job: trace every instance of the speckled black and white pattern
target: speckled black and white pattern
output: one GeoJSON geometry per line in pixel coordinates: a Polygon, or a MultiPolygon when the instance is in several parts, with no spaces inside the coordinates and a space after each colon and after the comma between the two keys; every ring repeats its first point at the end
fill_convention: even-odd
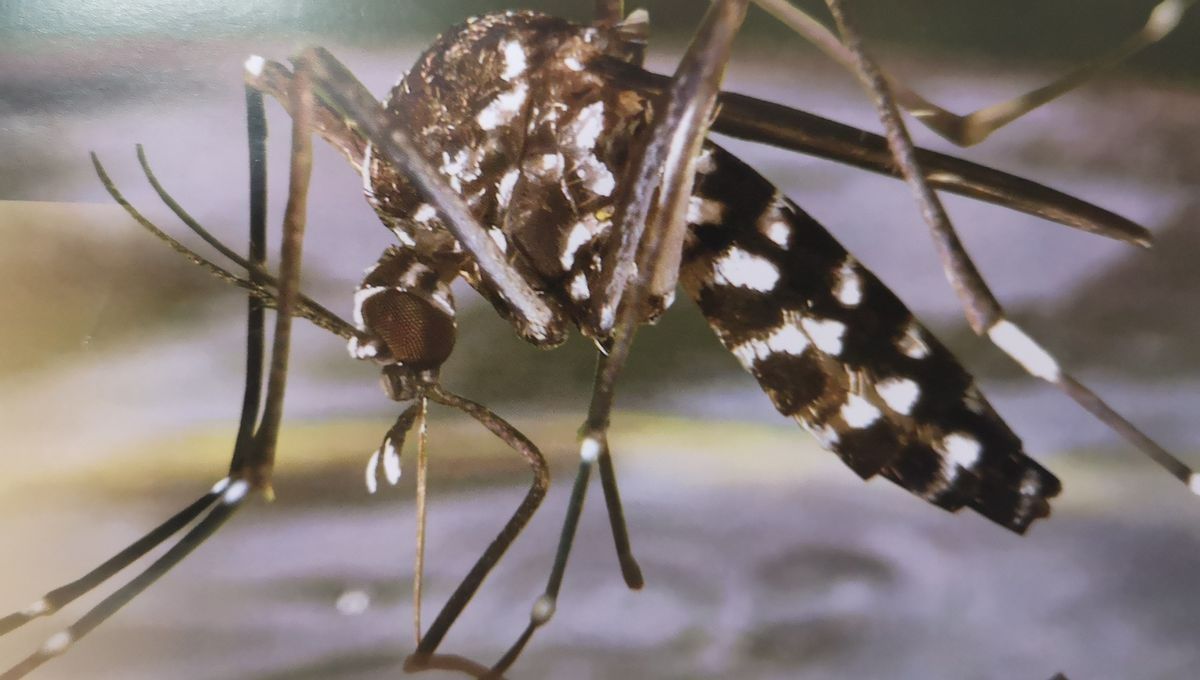
{"type": "MultiPolygon", "coordinates": [[[[895,296],[816,223],[752,169],[710,142],[697,160],[697,181],[687,214],[690,229],[684,249],[680,282],[700,307],[723,343],[759,382],[781,413],[795,418],[864,479],[878,474],[951,511],[966,506],[1017,532],[1050,512],[1047,499],[1059,493],[1059,481],[1023,453],[1020,441],[999,418],[952,355],[925,330],[895,296]]],[[[603,335],[593,326],[593,296],[605,288],[602,263],[635,138],[650,123],[653,102],[643,93],[615,88],[601,78],[592,63],[613,50],[604,31],[533,13],[507,13],[475,19],[440,37],[391,93],[387,108],[411,132],[454,190],[460,192],[516,271],[563,310],[564,318],[592,338],[603,335]]],[[[482,280],[435,213],[394,170],[367,151],[363,182],[372,205],[405,247],[457,270],[527,338],[529,328],[482,280]]]]}
{"type": "Polygon", "coordinates": [[[950,511],[966,506],[1018,532],[1050,511],[1046,500],[1059,492],[1058,480],[1022,452],[1021,442],[999,418],[952,355],[914,319],[902,302],[815,222],[752,169],[718,147],[710,146],[692,201],[699,207],[684,252],[681,282],[729,350],[759,382],[782,414],[794,417],[864,479],[879,474],[950,511]]]}

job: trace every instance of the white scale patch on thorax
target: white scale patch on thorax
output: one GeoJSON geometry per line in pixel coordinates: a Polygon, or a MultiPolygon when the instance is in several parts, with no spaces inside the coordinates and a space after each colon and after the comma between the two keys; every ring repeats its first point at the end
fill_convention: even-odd
{"type": "Polygon", "coordinates": [[[422,203],[414,213],[413,218],[416,222],[425,223],[436,217],[436,209],[431,205],[427,203],[422,203]]]}
{"type": "Polygon", "coordinates": [[[573,140],[575,147],[581,150],[589,152],[593,150],[603,129],[604,119],[604,104],[600,100],[581,109],[575,118],[566,125],[566,132],[569,139],[573,140]]]}
{"type": "Polygon", "coordinates": [[[586,275],[581,271],[576,274],[572,279],[569,285],[568,292],[572,300],[579,302],[585,301],[590,298],[590,292],[586,275]]]}
{"type": "Polygon", "coordinates": [[[433,273],[429,267],[421,263],[417,262],[412,264],[403,274],[400,278],[400,283],[398,288],[418,288],[422,276],[433,273]]]}
{"type": "Polygon", "coordinates": [[[612,173],[600,159],[590,154],[580,161],[576,168],[576,172],[585,187],[593,193],[599,196],[611,196],[615,186],[615,179],[612,173]]]}
{"type": "Polygon", "coordinates": [[[443,151],[442,155],[443,163],[440,170],[446,175],[451,186],[455,191],[461,193],[463,181],[473,181],[479,177],[483,153],[481,149],[462,148],[452,156],[447,152],[443,151]]]}
{"type": "Polygon", "coordinates": [[[543,173],[557,175],[561,170],[563,162],[562,155],[556,152],[554,153],[548,153],[541,156],[539,161],[540,169],[543,173]]]}
{"type": "MultiPolygon", "coordinates": [[[[603,131],[605,110],[603,101],[596,101],[582,108],[577,114],[565,127],[564,131],[579,154],[573,170],[586,189],[600,196],[610,196],[615,187],[614,175],[595,153],[595,147],[603,131]]],[[[548,173],[560,168],[550,164],[556,161],[561,164],[561,158],[554,154],[551,162],[551,154],[542,157],[543,169],[548,173]]]]}
{"type": "Polygon", "coordinates": [[[571,270],[575,262],[576,254],[581,247],[591,241],[608,228],[609,222],[601,222],[593,216],[589,215],[582,220],[574,224],[567,236],[560,259],[560,263],[565,271],[571,270]]]}
{"type": "Polygon", "coordinates": [[[502,209],[508,207],[516,183],[520,175],[520,171],[516,168],[508,170],[497,184],[497,203],[502,209]]]}
{"type": "Polygon", "coordinates": [[[489,131],[508,124],[514,119],[524,105],[528,91],[528,85],[524,82],[518,82],[513,88],[496,96],[476,117],[476,121],[482,130],[489,131]]]}
{"type": "Polygon", "coordinates": [[[527,64],[526,54],[524,48],[519,41],[512,40],[505,43],[503,47],[503,53],[505,65],[504,71],[501,74],[501,78],[506,81],[510,81],[519,76],[526,70],[527,64]]]}
{"type": "Polygon", "coordinates": [[[759,255],[754,254],[735,246],[731,246],[713,262],[712,280],[715,285],[724,285],[748,288],[762,292],[768,292],[774,289],[780,278],[779,269],[773,262],[759,255]]]}

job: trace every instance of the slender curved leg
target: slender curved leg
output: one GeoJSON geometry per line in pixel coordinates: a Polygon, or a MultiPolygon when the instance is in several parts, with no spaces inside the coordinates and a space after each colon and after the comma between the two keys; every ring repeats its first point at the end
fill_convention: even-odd
{"type": "MultiPolygon", "coordinates": [[[[929,101],[896,79],[883,75],[895,102],[931,130],[954,144],[964,147],[979,143],[1001,128],[1093,79],[1100,74],[1126,61],[1142,50],[1158,42],[1174,31],[1187,11],[1195,4],[1195,0],[1164,0],[1152,9],[1144,25],[1108,52],[1044,85],[1013,98],[964,115],[954,114],[929,101]]],[[[823,51],[829,57],[852,72],[857,72],[857,55],[825,26],[787,0],[753,0],[761,7],[823,51]]]]}
{"type": "Polygon", "coordinates": [[[1192,470],[1105,403],[1100,397],[1061,368],[1058,361],[1020,328],[1006,317],[1004,311],[966,252],[937,196],[925,181],[910,138],[883,75],[863,49],[861,42],[846,16],[843,0],[826,0],[848,50],[854,55],[856,70],[875,103],[886,131],[890,149],[912,191],[933,234],[936,247],[947,277],[959,297],[972,330],[979,335],[985,335],[1031,375],[1049,382],[1075,401],[1196,493],[1200,494],[1200,478],[1192,470]]]}

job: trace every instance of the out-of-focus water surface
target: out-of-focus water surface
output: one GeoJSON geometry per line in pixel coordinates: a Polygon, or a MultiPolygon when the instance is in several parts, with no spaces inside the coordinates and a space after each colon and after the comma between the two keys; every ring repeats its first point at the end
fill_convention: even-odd
{"type": "MultiPolygon", "coordinates": [[[[865,484],[776,412],[685,303],[640,337],[614,424],[614,446],[634,543],[649,583],[632,594],[621,583],[597,490],[593,488],[554,622],[537,635],[512,678],[1045,678],[1062,669],[1072,678],[1188,678],[1199,661],[1200,502],[1060,395],[1019,375],[968,334],[904,186],[821,161],[730,142],[832,231],[981,372],[985,391],[1027,444],[1065,483],[1052,519],[1018,539],[974,516],[950,516],[881,481],[865,484]]],[[[5,612],[84,572],[209,486],[224,470],[240,401],[242,301],[143,233],[104,194],[86,154],[94,149],[130,199],[163,227],[183,233],[140,176],[132,145],[143,142],[160,179],[200,221],[229,243],[242,244],[246,199],[240,68],[251,50],[279,58],[324,36],[271,31],[266,38],[167,27],[135,34],[27,36],[18,29],[31,16],[0,12],[14,41],[0,50],[0,602],[5,612]]],[[[394,676],[411,643],[412,455],[399,487],[369,498],[362,489],[362,466],[396,411],[378,389],[375,368],[348,360],[340,342],[300,322],[275,504],[251,503],[209,544],[75,649],[38,672],[42,678],[360,678],[394,676]]],[[[1186,458],[1200,464],[1197,381],[1200,130],[1198,75],[1173,62],[1156,70],[1141,62],[1071,95],[970,152],[957,152],[1095,201],[1151,228],[1160,246],[1146,252],[989,206],[949,199],[967,246],[1010,309],[1129,417],[1186,458]]],[[[459,347],[445,372],[446,385],[494,407],[544,447],[557,472],[546,505],[450,634],[445,649],[489,662],[517,635],[549,569],[573,465],[574,429],[582,418],[592,358],[585,342],[547,354],[523,347],[494,315],[463,292],[459,347]]],[[[426,621],[519,501],[523,463],[470,425],[442,413],[432,425],[429,588],[426,621]]],[[[388,243],[343,161],[322,147],[317,154],[306,261],[306,290],[344,314],[360,273],[388,243]]],[[[872,114],[851,78],[785,42],[749,42],[727,78],[730,87],[874,129],[872,114]]],[[[1064,69],[1066,62],[892,51],[892,67],[946,107],[963,111],[1012,95],[1064,69]]],[[[375,92],[383,93],[419,51],[419,43],[355,45],[342,30],[331,46],[375,92]]],[[[285,188],[287,118],[273,106],[272,209],[278,224],[285,188]]],[[[64,618],[0,639],[0,667],[13,662],[64,623],[64,618]]],[[[1200,32],[1191,20],[1172,41],[1194,41],[1200,32]]],[[[652,58],[657,70],[671,69],[671,53],[652,58]]]]}

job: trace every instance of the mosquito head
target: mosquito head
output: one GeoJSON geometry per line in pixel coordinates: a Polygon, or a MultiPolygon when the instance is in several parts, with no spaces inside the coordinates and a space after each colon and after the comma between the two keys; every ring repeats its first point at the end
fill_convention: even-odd
{"type": "Polygon", "coordinates": [[[368,270],[355,296],[354,318],[357,325],[370,339],[364,342],[356,338],[351,342],[350,351],[356,358],[371,359],[384,365],[384,388],[391,398],[402,401],[412,398],[421,385],[436,379],[437,370],[452,352],[456,338],[455,310],[448,282],[455,276],[452,268],[448,272],[445,264],[411,250],[393,247],[388,249],[376,264],[368,270]]]}
{"type": "Polygon", "coordinates": [[[365,327],[382,342],[393,361],[416,370],[438,368],[449,356],[455,343],[456,331],[454,318],[417,293],[393,288],[383,289],[363,300],[361,312],[365,327]]]}

